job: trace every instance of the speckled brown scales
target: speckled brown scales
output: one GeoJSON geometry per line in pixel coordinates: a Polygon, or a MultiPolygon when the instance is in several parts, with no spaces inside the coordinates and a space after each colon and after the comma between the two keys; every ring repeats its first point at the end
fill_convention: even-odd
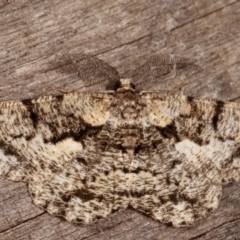
{"type": "Polygon", "coordinates": [[[123,78],[117,91],[111,91],[91,93],[71,93],[60,96],[52,96],[42,97],[34,100],[14,101],[0,103],[0,175],[10,180],[28,182],[29,190],[34,202],[38,206],[47,210],[50,214],[63,217],[72,222],[90,223],[98,219],[107,217],[111,212],[126,208],[130,206],[147,214],[160,221],[171,223],[176,227],[191,225],[194,220],[204,217],[218,206],[221,196],[222,182],[240,181],[240,105],[236,103],[195,99],[187,96],[153,92],[137,92],[132,88],[131,81],[123,78]]]}

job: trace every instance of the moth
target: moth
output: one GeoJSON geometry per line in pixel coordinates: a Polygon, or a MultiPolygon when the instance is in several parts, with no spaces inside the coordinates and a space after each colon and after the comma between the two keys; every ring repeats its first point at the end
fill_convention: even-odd
{"type": "Polygon", "coordinates": [[[72,92],[55,96],[45,96],[36,99],[0,102],[0,176],[9,180],[26,182],[34,204],[53,215],[64,217],[67,221],[88,224],[108,216],[113,212],[125,209],[130,206],[164,223],[170,223],[175,227],[189,226],[196,220],[204,217],[218,206],[221,196],[223,183],[240,180],[240,107],[239,103],[199,99],[179,94],[148,91],[144,87],[149,75],[153,81],[156,75],[161,76],[170,72],[183,69],[192,64],[184,59],[158,58],[144,65],[130,78],[121,78],[116,70],[104,62],[96,58],[81,54],[64,61],[61,70],[70,73],[77,72],[78,77],[84,79],[86,85],[103,84],[109,90],[96,92],[72,92]]]}

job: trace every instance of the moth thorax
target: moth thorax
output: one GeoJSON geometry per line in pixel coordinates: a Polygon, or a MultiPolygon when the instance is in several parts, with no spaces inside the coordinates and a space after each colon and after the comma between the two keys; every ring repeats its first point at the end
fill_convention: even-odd
{"type": "Polygon", "coordinates": [[[120,79],[120,86],[117,90],[117,92],[119,92],[130,91],[135,92],[134,86],[132,82],[132,79],[131,78],[128,78],[124,79],[120,79]]]}

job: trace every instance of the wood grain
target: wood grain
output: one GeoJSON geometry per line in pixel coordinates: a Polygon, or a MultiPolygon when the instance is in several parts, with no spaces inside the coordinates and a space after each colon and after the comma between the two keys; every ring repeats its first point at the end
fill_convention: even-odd
{"type": "MultiPolygon", "coordinates": [[[[87,1],[61,0],[44,1],[24,0],[15,1],[9,0],[1,0],[0,6],[0,100],[24,99],[49,94],[54,94],[59,89],[75,90],[81,84],[75,79],[60,73],[54,69],[51,63],[57,54],[74,53],[82,53],[94,55],[107,62],[114,67],[124,76],[128,76],[134,68],[142,64],[145,60],[153,55],[166,54],[172,54],[193,59],[204,71],[200,74],[192,78],[190,83],[183,90],[185,94],[224,100],[229,99],[240,100],[240,83],[239,79],[240,67],[240,1],[235,0],[195,1],[190,0],[170,1],[157,0],[149,1],[141,0],[137,1],[123,0],[114,1],[106,0],[91,0],[87,1]]],[[[194,227],[176,229],[153,220],[131,209],[113,214],[110,218],[88,226],[71,224],[61,219],[53,217],[34,206],[27,191],[27,186],[23,183],[16,183],[0,180],[0,239],[99,239],[240,239],[240,183],[235,183],[225,187],[220,207],[206,219],[199,221],[194,227]]],[[[176,83],[180,80],[175,78],[176,83]]]]}

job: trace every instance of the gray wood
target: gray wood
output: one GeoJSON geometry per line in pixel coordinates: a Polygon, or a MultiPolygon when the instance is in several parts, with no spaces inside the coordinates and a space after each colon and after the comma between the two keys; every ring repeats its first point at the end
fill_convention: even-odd
{"type": "MultiPolygon", "coordinates": [[[[231,0],[203,1],[166,1],[160,0],[146,1],[142,0],[136,1],[125,0],[113,1],[108,0],[102,1],[91,0],[87,1],[64,0],[40,1],[20,0],[22,1],[2,0],[0,6],[0,100],[21,99],[56,93],[59,89],[71,91],[78,87],[80,83],[75,79],[60,73],[53,68],[51,63],[57,53],[82,53],[94,55],[107,62],[118,70],[122,75],[126,76],[146,59],[155,54],[174,54],[184,57],[194,59],[203,70],[200,74],[191,78],[191,82],[184,88],[183,93],[191,95],[225,100],[230,99],[240,100],[240,2],[231,0]]],[[[131,239],[240,239],[240,183],[235,183],[225,186],[221,204],[218,209],[206,219],[197,222],[193,227],[176,229],[157,222],[131,209],[116,213],[107,219],[88,226],[71,224],[61,219],[53,217],[34,206],[28,193],[26,184],[0,180],[0,239],[131,239]]],[[[178,83],[179,79],[175,78],[174,82],[178,83]]]]}

